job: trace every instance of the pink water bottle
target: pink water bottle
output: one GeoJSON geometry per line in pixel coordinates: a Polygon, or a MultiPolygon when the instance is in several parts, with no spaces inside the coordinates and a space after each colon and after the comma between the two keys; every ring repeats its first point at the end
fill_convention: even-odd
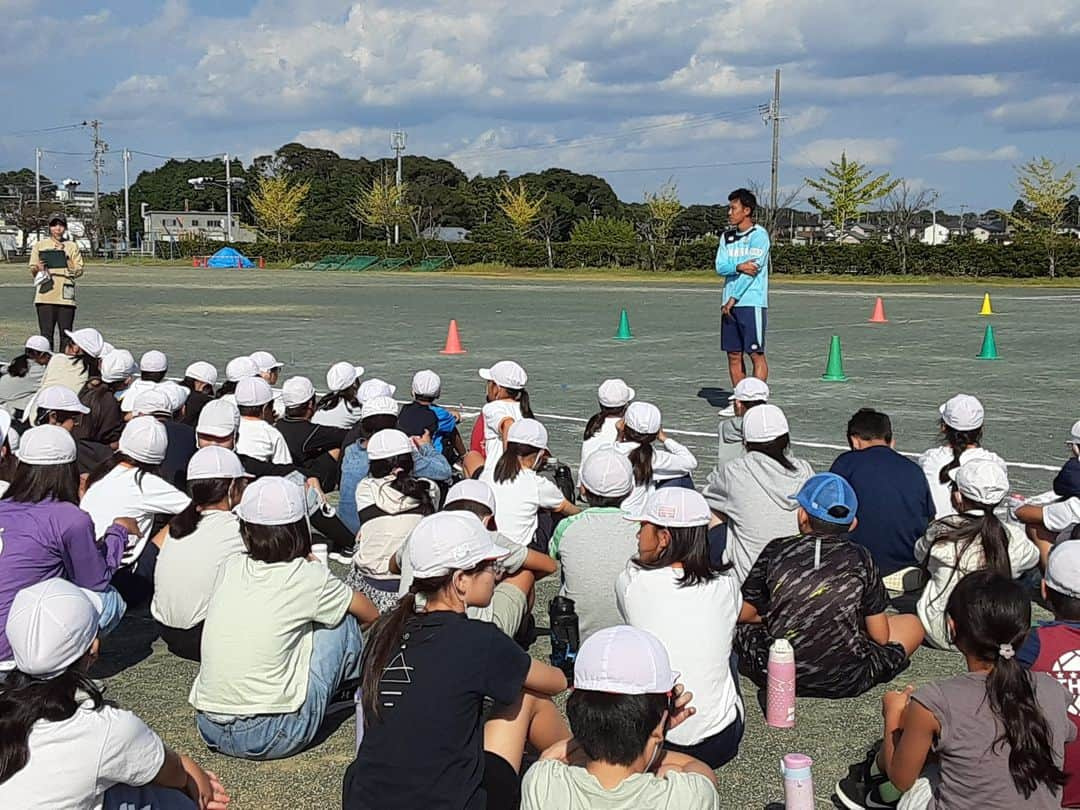
{"type": "Polygon", "coordinates": [[[815,801],[811,769],[813,762],[811,758],[803,754],[793,753],[784,756],[781,763],[784,780],[785,802],[785,810],[815,810],[815,801]]]}
{"type": "Polygon", "coordinates": [[[767,725],[777,728],[792,728],[795,724],[795,702],[796,676],[794,654],[791,644],[785,639],[780,638],[774,641],[770,649],[767,667],[767,685],[766,718],[767,725]]]}

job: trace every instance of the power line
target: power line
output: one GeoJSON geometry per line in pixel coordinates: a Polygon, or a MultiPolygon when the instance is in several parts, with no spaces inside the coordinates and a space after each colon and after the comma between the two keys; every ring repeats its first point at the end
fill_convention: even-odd
{"type": "Polygon", "coordinates": [[[657,167],[602,169],[590,170],[590,173],[601,174],[633,173],[640,172],[671,171],[680,170],[717,168],[735,166],[764,165],[772,162],[768,160],[753,160],[749,161],[734,161],[713,163],[680,165],[657,167]]]}
{"type": "Polygon", "coordinates": [[[198,160],[221,159],[223,153],[218,153],[206,155],[190,156],[165,155],[147,152],[134,149],[127,150],[132,154],[160,159],[171,160],[198,160]]]}
{"type": "Polygon", "coordinates": [[[77,152],[42,149],[41,154],[86,157],[93,157],[95,153],[93,152],[77,152]]]}
{"type": "Polygon", "coordinates": [[[81,128],[83,125],[81,122],[76,124],[62,125],[52,127],[8,133],[0,135],[0,137],[23,137],[33,135],[45,134],[64,131],[81,128]]]}

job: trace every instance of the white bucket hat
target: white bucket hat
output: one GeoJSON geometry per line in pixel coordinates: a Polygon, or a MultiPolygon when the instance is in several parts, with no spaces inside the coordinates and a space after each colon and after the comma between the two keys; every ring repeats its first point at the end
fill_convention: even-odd
{"type": "Polygon", "coordinates": [[[242,520],[248,523],[268,526],[289,525],[305,518],[308,513],[304,488],[282,477],[268,476],[257,479],[246,488],[239,504],[233,511],[242,520]]]}
{"type": "Polygon", "coordinates": [[[615,408],[627,405],[635,398],[637,392],[620,378],[606,379],[598,388],[598,400],[601,406],[608,408],[615,408]]]}
{"type": "Polygon", "coordinates": [[[410,534],[407,551],[415,578],[432,578],[446,575],[456,570],[470,570],[483,561],[503,559],[511,553],[508,549],[497,545],[493,539],[497,536],[488,530],[476,515],[462,510],[438,513],[422,518],[410,534]]]}
{"type": "Polygon", "coordinates": [[[160,464],[164,459],[167,451],[168,441],[166,429],[158,420],[151,416],[138,416],[127,423],[120,436],[118,444],[119,451],[134,460],[149,464],[160,464]]]}
{"type": "Polygon", "coordinates": [[[254,477],[245,471],[239,458],[234,451],[218,446],[209,446],[198,450],[192,457],[187,466],[187,481],[218,479],[227,479],[250,478],[254,477]]]}
{"type": "Polygon", "coordinates": [[[481,368],[478,373],[481,378],[494,382],[501,387],[512,390],[521,390],[527,385],[528,377],[524,368],[514,361],[504,360],[496,363],[489,368],[481,368]]]}
{"type": "Polygon", "coordinates": [[[376,460],[391,458],[412,453],[414,446],[411,440],[406,434],[399,430],[391,428],[378,431],[368,440],[367,451],[369,459],[376,460]]]}

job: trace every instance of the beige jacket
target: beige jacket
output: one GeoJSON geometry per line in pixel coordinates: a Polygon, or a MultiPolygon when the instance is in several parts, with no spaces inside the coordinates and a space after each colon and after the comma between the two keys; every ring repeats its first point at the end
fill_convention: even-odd
{"type": "Polygon", "coordinates": [[[59,249],[64,251],[67,256],[67,270],[53,269],[51,273],[54,279],[54,288],[47,293],[36,292],[34,304],[50,304],[76,306],[74,279],[79,278],[83,273],[83,260],[77,244],[72,240],[58,242],[50,235],[33,243],[28,264],[32,272],[36,272],[40,261],[39,254],[41,250],[59,249]]]}

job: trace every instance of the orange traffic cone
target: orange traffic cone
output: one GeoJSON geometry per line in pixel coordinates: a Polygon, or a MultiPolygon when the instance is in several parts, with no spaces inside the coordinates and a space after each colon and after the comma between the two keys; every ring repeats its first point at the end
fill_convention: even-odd
{"type": "Polygon", "coordinates": [[[883,299],[879,296],[876,301],[871,318],[869,320],[870,323],[887,323],[888,321],[885,314],[883,299]]]}
{"type": "Polygon", "coordinates": [[[462,347],[456,320],[452,319],[450,322],[444,349],[440,351],[440,354],[449,355],[456,355],[465,354],[468,352],[462,347]]]}

